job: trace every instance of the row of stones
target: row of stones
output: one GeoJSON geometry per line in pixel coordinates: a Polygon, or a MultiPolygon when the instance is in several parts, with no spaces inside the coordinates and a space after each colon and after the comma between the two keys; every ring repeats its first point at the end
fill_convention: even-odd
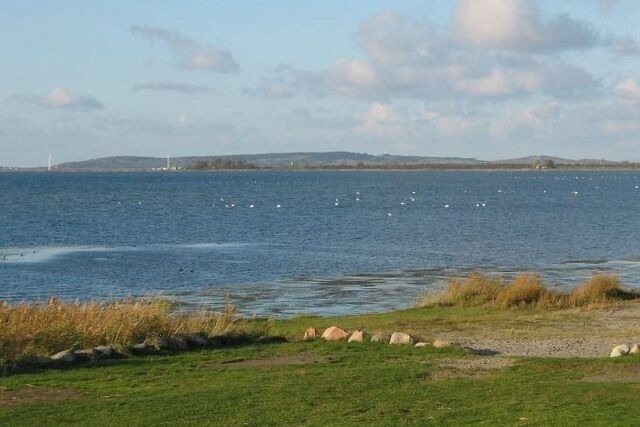
{"type": "Polygon", "coordinates": [[[18,370],[25,369],[41,369],[66,366],[76,363],[93,362],[105,359],[118,359],[125,358],[131,355],[140,355],[157,354],[165,352],[175,352],[218,345],[223,337],[215,337],[207,338],[205,334],[195,333],[167,338],[148,338],[142,342],[127,347],[124,352],[120,352],[108,345],[102,345],[90,348],[78,350],[69,349],[61,351],[50,356],[42,355],[23,357],[17,360],[13,368],[18,370]]]}
{"type": "MultiPolygon", "coordinates": [[[[394,332],[390,335],[381,333],[372,334],[369,338],[363,330],[356,330],[350,333],[337,326],[332,326],[324,330],[320,338],[326,341],[339,341],[347,339],[347,343],[364,342],[367,337],[372,342],[380,342],[387,343],[391,345],[414,345],[417,347],[422,347],[427,346],[427,343],[419,341],[407,333],[399,332],[394,332]]],[[[431,345],[437,348],[442,348],[459,346],[455,343],[445,340],[435,339],[431,345]]],[[[304,332],[303,340],[307,341],[316,339],[320,332],[315,328],[309,328],[304,332]]]]}

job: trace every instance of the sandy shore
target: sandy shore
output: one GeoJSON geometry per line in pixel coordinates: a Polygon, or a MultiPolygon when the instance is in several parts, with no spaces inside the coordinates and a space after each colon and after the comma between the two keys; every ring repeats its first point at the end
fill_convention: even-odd
{"type": "Polygon", "coordinates": [[[519,321],[501,327],[495,324],[489,324],[476,327],[472,324],[464,328],[457,327],[455,331],[441,330],[438,337],[459,343],[463,346],[476,350],[480,353],[508,356],[579,357],[608,357],[613,347],[619,344],[640,344],[640,302],[631,302],[612,308],[588,310],[568,310],[543,314],[524,321],[519,321]]]}

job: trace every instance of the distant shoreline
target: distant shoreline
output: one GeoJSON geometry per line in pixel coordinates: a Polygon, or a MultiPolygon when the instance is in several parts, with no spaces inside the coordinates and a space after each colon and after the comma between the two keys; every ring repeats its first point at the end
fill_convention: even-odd
{"type": "Polygon", "coordinates": [[[584,171],[623,172],[640,171],[640,165],[628,166],[601,166],[577,165],[558,166],[554,168],[539,169],[533,168],[527,165],[503,167],[479,167],[475,165],[456,167],[367,167],[361,168],[349,167],[321,167],[299,168],[274,168],[270,167],[242,169],[209,169],[205,170],[191,169],[184,169],[172,171],[162,171],[146,169],[97,169],[93,170],[75,169],[59,169],[49,170],[42,168],[0,169],[0,173],[15,174],[28,173],[160,173],[165,174],[180,173],[240,172],[351,172],[423,172],[427,171],[434,172],[542,172],[556,171],[560,172],[573,171],[579,172],[584,171]]]}

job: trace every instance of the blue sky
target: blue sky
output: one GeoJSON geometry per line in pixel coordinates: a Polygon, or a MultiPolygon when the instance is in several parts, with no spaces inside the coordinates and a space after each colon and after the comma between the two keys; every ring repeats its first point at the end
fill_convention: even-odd
{"type": "Polygon", "coordinates": [[[0,165],[42,166],[50,153],[59,162],[115,155],[165,156],[344,150],[360,152],[474,157],[493,160],[542,153],[568,157],[640,160],[640,2],[605,0],[536,1],[532,0],[326,1],[218,1],[214,2],[124,1],[38,1],[0,2],[0,165]]]}

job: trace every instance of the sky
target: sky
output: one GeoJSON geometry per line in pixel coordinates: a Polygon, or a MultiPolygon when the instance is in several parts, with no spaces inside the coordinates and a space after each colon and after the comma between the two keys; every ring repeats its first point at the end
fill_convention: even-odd
{"type": "Polygon", "coordinates": [[[69,0],[33,1],[0,1],[0,166],[43,166],[51,153],[54,163],[118,155],[154,156],[158,157],[304,151],[346,151],[413,155],[473,157],[490,160],[542,154],[565,157],[639,161],[640,153],[640,2],[633,0],[485,0],[237,1],[124,1],[92,2],[69,0]]]}

